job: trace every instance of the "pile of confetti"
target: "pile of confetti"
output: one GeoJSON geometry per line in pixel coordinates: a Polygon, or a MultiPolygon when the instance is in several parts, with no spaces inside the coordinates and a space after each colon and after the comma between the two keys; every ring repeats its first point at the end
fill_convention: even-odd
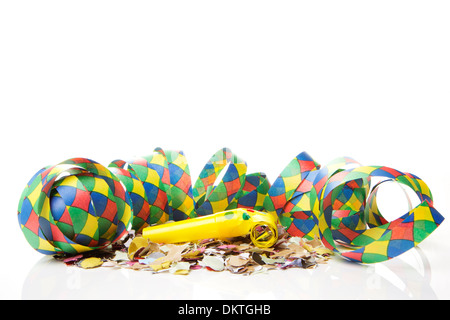
{"type": "Polygon", "coordinates": [[[276,269],[281,270],[292,268],[301,268],[308,269],[313,268],[328,261],[333,252],[325,247],[319,239],[308,240],[300,237],[292,237],[279,225],[279,237],[277,243],[272,248],[259,248],[253,245],[249,236],[232,238],[224,240],[212,239],[205,239],[200,241],[177,244],[160,244],[152,242],[138,234],[130,233],[123,239],[116,242],[104,249],[87,252],[75,255],[57,255],[53,257],[69,266],[75,266],[86,269],[101,267],[118,268],[146,271],[154,273],[167,272],[179,275],[187,275],[192,270],[205,269],[216,272],[227,271],[235,274],[248,275],[265,272],[276,269]]]}

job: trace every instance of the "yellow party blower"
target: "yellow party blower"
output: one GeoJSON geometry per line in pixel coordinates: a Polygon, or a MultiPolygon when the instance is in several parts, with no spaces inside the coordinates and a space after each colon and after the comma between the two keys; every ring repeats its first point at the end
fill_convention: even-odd
{"type": "Polygon", "coordinates": [[[142,236],[156,243],[169,243],[188,242],[197,240],[213,238],[218,239],[223,239],[242,236],[249,234],[254,245],[258,247],[265,248],[273,246],[278,241],[277,216],[273,214],[248,209],[238,208],[200,217],[144,228],[142,236]]]}

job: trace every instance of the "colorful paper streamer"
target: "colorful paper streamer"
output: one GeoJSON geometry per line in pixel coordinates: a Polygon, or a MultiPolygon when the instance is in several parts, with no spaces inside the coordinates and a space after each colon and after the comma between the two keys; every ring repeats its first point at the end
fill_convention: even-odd
{"type": "Polygon", "coordinates": [[[350,261],[369,263],[386,261],[403,253],[420,243],[440,225],[445,218],[433,207],[432,195],[427,185],[417,176],[381,166],[363,166],[349,157],[338,158],[325,166],[321,166],[305,152],[300,153],[284,168],[272,185],[263,172],[247,173],[247,163],[225,147],[217,151],[205,165],[193,186],[188,165],[184,152],[157,148],[151,155],[129,161],[115,160],[106,168],[89,159],[70,159],[58,165],[42,169],[32,178],[23,192],[18,211],[19,223],[29,243],[41,253],[50,254],[61,252],[76,253],[104,247],[122,237],[130,227],[140,233],[146,226],[188,219],[237,208],[245,208],[277,214],[280,222],[291,235],[309,238],[320,237],[325,246],[350,261]],[[376,199],[380,184],[371,185],[374,178],[381,178],[385,181],[395,181],[412,189],[418,196],[420,204],[395,220],[388,222],[378,209],[376,199]],[[340,244],[350,249],[342,250],[340,244]]]}
{"type": "Polygon", "coordinates": [[[65,253],[72,254],[102,248],[118,240],[126,234],[127,230],[133,219],[130,198],[118,178],[111,173],[107,168],[92,160],[81,158],[73,158],[52,166],[46,167],[38,171],[30,180],[23,192],[19,204],[18,217],[21,228],[27,240],[32,247],[43,254],[65,253]]]}

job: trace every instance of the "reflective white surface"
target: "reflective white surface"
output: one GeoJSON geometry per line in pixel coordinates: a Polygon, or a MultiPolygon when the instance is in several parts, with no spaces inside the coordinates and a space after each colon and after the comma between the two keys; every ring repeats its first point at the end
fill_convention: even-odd
{"type": "MultiPolygon", "coordinates": [[[[380,0],[375,3],[358,1],[229,1],[175,1],[165,2],[135,1],[131,4],[113,0],[73,2],[49,1],[0,1],[0,31],[0,79],[0,209],[0,299],[87,299],[91,298],[172,299],[450,299],[450,186],[448,108],[449,104],[450,44],[448,40],[450,1],[421,2],[380,0]],[[114,159],[131,159],[149,154],[156,147],[184,150],[194,182],[205,163],[216,150],[226,146],[248,162],[248,173],[264,171],[272,182],[294,156],[305,150],[322,165],[339,156],[349,156],[365,165],[384,165],[420,176],[433,192],[436,208],[447,220],[417,248],[391,261],[372,265],[359,265],[346,262],[337,257],[313,270],[293,269],[245,277],[224,272],[194,271],[187,276],[106,269],[84,270],[66,266],[36,252],[26,243],[17,221],[17,206],[22,189],[37,170],[72,157],[87,157],[106,165],[114,159]]],[[[405,202],[391,201],[384,212],[390,221],[404,213],[405,202]]]]}
{"type": "Polygon", "coordinates": [[[87,270],[75,267],[68,267],[50,257],[43,257],[36,262],[23,280],[20,298],[25,299],[192,299],[432,299],[448,297],[437,282],[432,281],[433,275],[429,260],[421,249],[413,249],[399,259],[380,264],[363,266],[336,259],[313,270],[293,269],[282,271],[271,271],[266,274],[260,274],[249,276],[234,275],[227,272],[214,272],[203,270],[192,271],[188,276],[176,276],[168,273],[154,274],[147,272],[119,269],[102,268],[87,270]]]}

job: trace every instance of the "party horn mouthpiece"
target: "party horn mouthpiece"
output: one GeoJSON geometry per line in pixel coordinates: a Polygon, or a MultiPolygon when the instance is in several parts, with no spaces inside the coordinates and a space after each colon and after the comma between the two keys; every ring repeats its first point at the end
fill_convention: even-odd
{"type": "Polygon", "coordinates": [[[170,243],[187,242],[209,238],[224,239],[250,234],[251,240],[255,246],[262,248],[271,247],[278,241],[277,216],[273,214],[249,209],[238,208],[200,217],[148,227],[143,229],[142,236],[156,243],[170,243]]]}

